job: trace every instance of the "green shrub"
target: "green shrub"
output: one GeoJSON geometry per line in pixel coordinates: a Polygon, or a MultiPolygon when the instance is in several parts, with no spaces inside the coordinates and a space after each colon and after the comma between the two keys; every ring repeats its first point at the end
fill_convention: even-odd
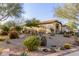
{"type": "Polygon", "coordinates": [[[36,36],[30,36],[24,40],[23,43],[28,49],[29,51],[33,51],[38,49],[37,48],[40,46],[40,39],[36,36]]]}
{"type": "Polygon", "coordinates": [[[21,29],[21,26],[16,26],[16,29],[17,31],[21,31],[22,27],[21,29]]]}
{"type": "Polygon", "coordinates": [[[71,44],[67,43],[65,44],[64,45],[65,50],[66,49],[70,49],[71,48],[71,44]]]}
{"type": "Polygon", "coordinates": [[[62,33],[64,34],[64,37],[70,37],[69,33],[67,32],[62,33]]]}
{"type": "Polygon", "coordinates": [[[3,31],[7,31],[8,32],[9,31],[9,27],[5,25],[2,25],[1,28],[3,31]]]}
{"type": "Polygon", "coordinates": [[[9,34],[8,34],[10,39],[14,39],[19,38],[19,36],[17,32],[18,31],[10,31],[9,34]]]}

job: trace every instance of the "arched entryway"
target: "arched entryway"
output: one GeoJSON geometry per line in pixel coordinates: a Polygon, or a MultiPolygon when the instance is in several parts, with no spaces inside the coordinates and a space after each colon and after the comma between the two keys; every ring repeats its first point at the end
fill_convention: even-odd
{"type": "Polygon", "coordinates": [[[56,34],[59,30],[59,25],[60,24],[56,23],[56,34]]]}
{"type": "Polygon", "coordinates": [[[62,25],[60,23],[56,23],[55,28],[55,33],[60,33],[62,30],[62,25]]]}

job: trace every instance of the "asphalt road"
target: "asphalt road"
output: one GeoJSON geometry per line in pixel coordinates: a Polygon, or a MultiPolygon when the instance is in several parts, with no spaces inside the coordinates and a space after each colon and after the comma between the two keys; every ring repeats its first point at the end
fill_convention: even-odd
{"type": "Polygon", "coordinates": [[[75,51],[77,52],[73,52],[69,54],[63,56],[79,56],[79,51],[75,51]]]}

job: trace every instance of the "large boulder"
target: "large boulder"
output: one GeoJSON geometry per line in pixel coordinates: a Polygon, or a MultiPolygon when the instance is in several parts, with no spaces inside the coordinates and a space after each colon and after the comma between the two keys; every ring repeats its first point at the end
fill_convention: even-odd
{"type": "Polygon", "coordinates": [[[41,39],[41,46],[46,46],[47,45],[47,41],[45,36],[42,36],[41,39]]]}

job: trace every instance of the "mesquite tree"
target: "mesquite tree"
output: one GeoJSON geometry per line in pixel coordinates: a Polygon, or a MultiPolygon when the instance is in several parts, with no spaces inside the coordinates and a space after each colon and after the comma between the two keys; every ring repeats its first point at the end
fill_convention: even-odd
{"type": "Polygon", "coordinates": [[[20,17],[23,12],[22,4],[16,3],[0,3],[0,21],[3,21],[8,19],[6,18],[13,17],[20,17]]]}

